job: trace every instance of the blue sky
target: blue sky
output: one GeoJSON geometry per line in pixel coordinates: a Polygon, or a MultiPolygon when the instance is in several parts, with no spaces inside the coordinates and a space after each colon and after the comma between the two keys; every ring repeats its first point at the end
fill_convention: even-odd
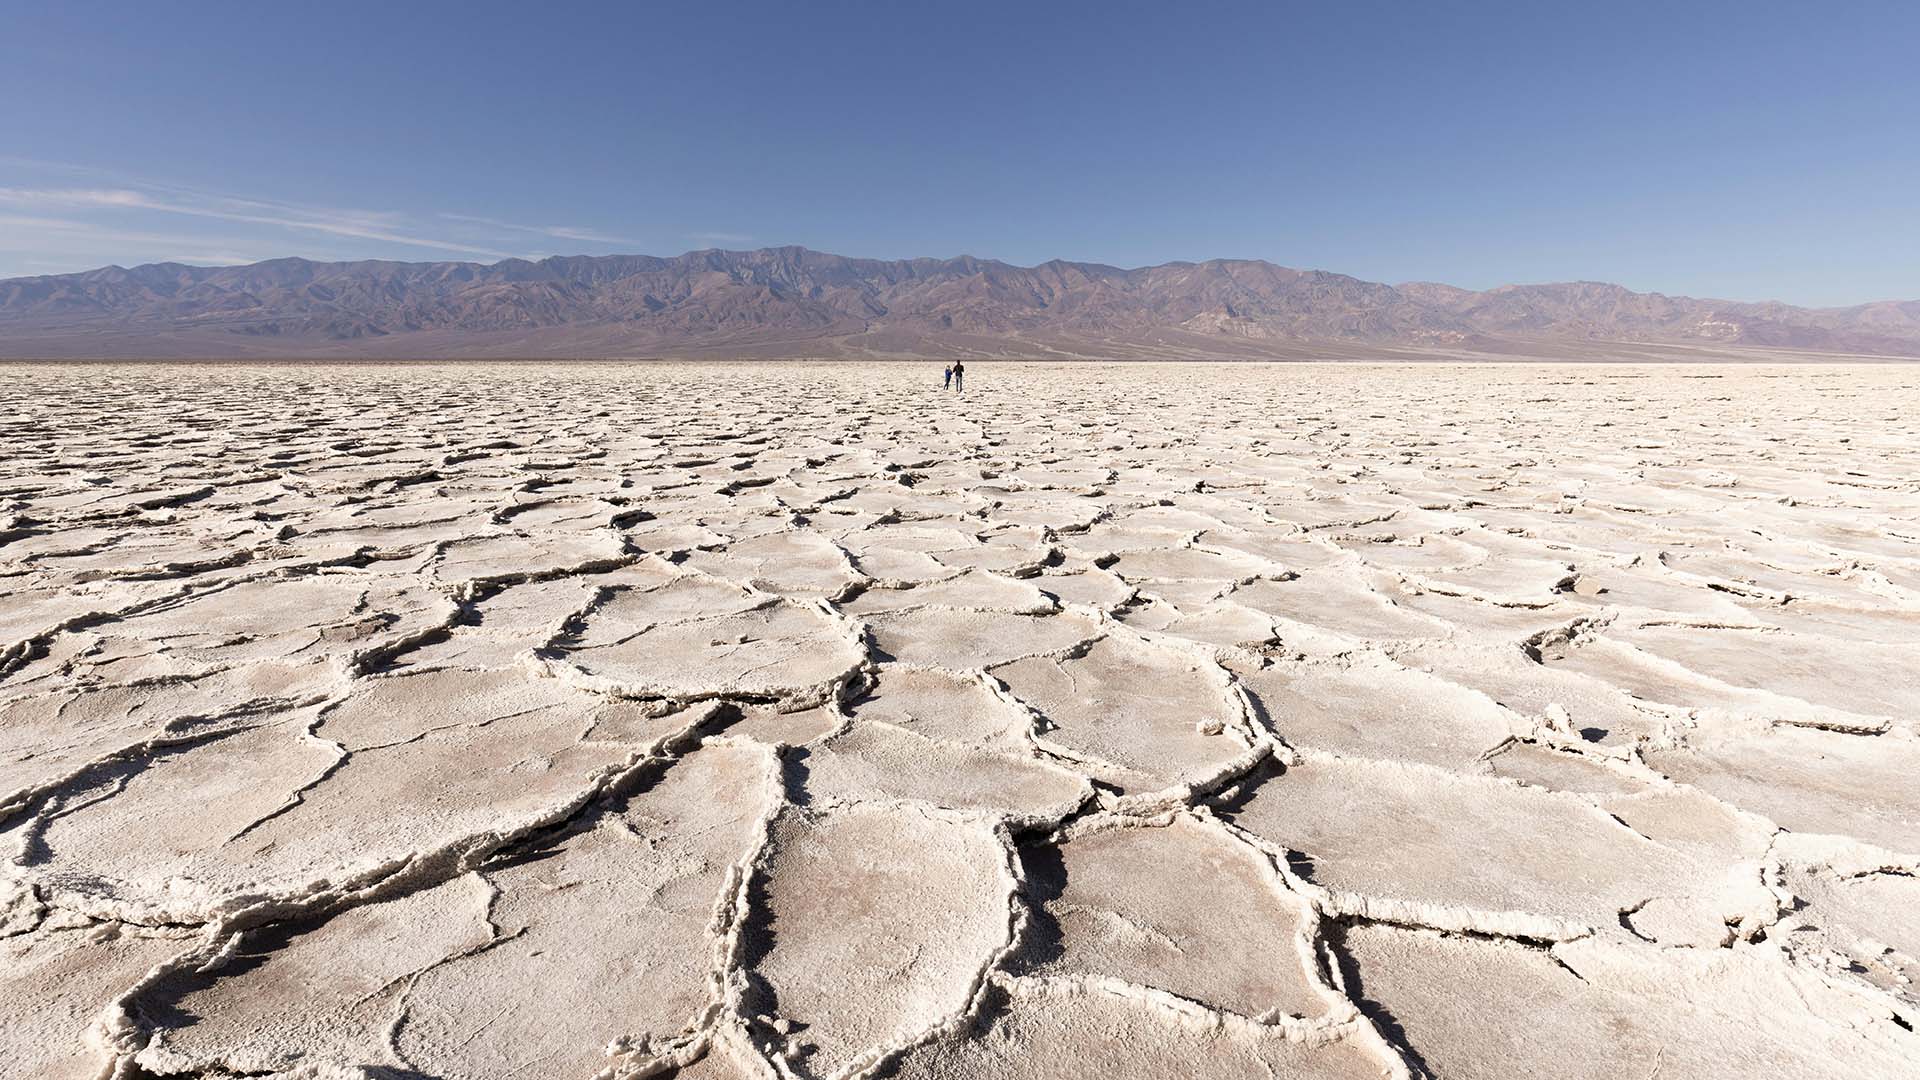
{"type": "Polygon", "coordinates": [[[1920,295],[1920,4],[910,3],[456,3],[0,3],[0,277],[166,260],[224,264],[294,254],[315,258],[476,259],[792,244],[875,257],[972,254],[1028,264],[1056,257],[1129,265],[1244,256],[1387,281],[1440,280],[1470,287],[1584,277],[1673,293],[1828,305],[1920,295]]]}

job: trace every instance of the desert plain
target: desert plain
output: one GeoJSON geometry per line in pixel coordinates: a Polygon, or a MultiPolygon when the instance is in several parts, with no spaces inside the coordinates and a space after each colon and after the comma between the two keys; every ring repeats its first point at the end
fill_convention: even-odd
{"type": "Polygon", "coordinates": [[[282,365],[7,365],[0,393],[0,1073],[22,1077],[1345,1078],[1920,1077],[1920,366],[971,364],[964,396],[941,391],[939,363],[282,365]]]}

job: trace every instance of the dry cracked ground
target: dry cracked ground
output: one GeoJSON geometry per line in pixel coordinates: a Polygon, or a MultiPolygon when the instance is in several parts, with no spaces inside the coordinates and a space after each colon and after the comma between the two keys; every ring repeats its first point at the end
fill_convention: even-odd
{"type": "Polygon", "coordinates": [[[0,1068],[7,1076],[602,1077],[1892,1077],[1920,1075],[1920,368],[977,366],[965,400],[938,392],[936,366],[705,366],[41,366],[9,368],[0,396],[0,1068]]]}

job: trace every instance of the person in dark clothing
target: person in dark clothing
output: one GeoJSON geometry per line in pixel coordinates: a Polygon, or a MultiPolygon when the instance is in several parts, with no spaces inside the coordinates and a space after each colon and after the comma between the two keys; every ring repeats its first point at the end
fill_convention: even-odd
{"type": "Polygon", "coordinates": [[[953,365],[951,371],[954,392],[958,393],[963,392],[964,374],[964,364],[957,360],[953,365]]]}

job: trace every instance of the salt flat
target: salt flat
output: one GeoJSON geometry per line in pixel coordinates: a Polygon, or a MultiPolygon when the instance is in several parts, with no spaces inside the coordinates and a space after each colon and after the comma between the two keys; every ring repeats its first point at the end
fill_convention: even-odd
{"type": "Polygon", "coordinates": [[[7,1076],[740,1077],[1920,1076],[1920,367],[973,365],[965,398],[940,391],[938,364],[8,366],[0,390],[0,1056],[7,1076]]]}

